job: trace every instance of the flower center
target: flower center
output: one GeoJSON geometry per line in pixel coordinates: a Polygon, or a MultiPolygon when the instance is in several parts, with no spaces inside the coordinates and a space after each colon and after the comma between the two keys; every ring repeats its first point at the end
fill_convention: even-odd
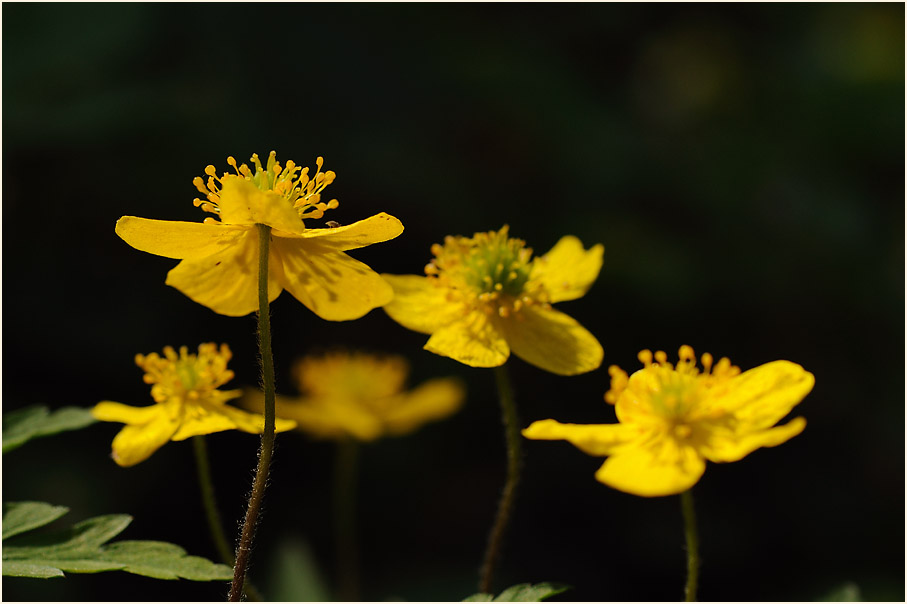
{"type": "Polygon", "coordinates": [[[713,367],[713,356],[707,353],[701,355],[702,371],[697,368],[693,348],[685,345],[679,349],[679,360],[675,367],[667,361],[667,354],[662,351],[652,352],[648,350],[641,351],[638,356],[644,367],[631,377],[616,365],[610,366],[611,387],[605,395],[606,402],[616,404],[625,391],[631,391],[630,398],[635,409],[664,423],[665,429],[680,439],[692,438],[700,422],[718,420],[723,413],[720,409],[710,409],[708,391],[740,373],[739,367],[733,366],[727,358],[723,358],[713,367]]]}
{"type": "MultiPolygon", "coordinates": [[[[316,160],[316,174],[310,178],[308,167],[302,168],[290,160],[283,167],[276,159],[276,151],[271,151],[265,166],[262,166],[258,155],[254,153],[250,159],[255,169],[254,173],[245,162],[239,166],[232,156],[227,157],[227,163],[235,170],[236,174],[224,173],[220,178],[216,174],[216,169],[212,164],[206,167],[205,172],[208,177],[206,181],[198,176],[192,181],[198,191],[204,195],[206,200],[197,198],[192,201],[195,206],[218,217],[220,213],[219,202],[224,179],[233,178],[243,178],[252,183],[262,191],[276,193],[281,196],[296,209],[301,219],[318,219],[323,217],[325,211],[339,207],[339,203],[335,198],[326,203],[321,201],[321,192],[337,178],[334,171],[322,172],[323,158],[319,156],[316,160]]],[[[205,223],[218,222],[216,218],[206,217],[205,223]]]]}
{"type": "Polygon", "coordinates": [[[504,318],[526,306],[535,303],[547,303],[547,296],[540,284],[530,282],[532,249],[525,247],[525,241],[507,236],[509,228],[506,224],[498,231],[475,233],[472,238],[447,236],[443,245],[437,244],[432,245],[433,260],[425,267],[425,274],[431,279],[435,279],[439,285],[457,293],[476,306],[481,306],[488,313],[496,312],[504,318]]]}
{"type": "Polygon", "coordinates": [[[233,371],[227,369],[227,364],[233,354],[225,343],[218,348],[213,342],[199,345],[198,354],[189,354],[186,346],[181,347],[178,354],[171,346],[164,347],[164,357],[154,353],[147,355],[136,355],[135,363],[145,371],[144,382],[152,385],[151,395],[157,403],[163,403],[173,400],[182,401],[203,399],[209,397],[212,392],[235,376],[233,371]]]}

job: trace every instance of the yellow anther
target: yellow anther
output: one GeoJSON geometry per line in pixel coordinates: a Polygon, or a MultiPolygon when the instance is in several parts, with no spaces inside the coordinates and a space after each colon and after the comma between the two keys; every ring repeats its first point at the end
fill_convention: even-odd
{"type": "Polygon", "coordinates": [[[503,289],[503,284],[498,282],[499,283],[495,283],[494,288],[497,291],[502,291],[503,289]]]}
{"type": "Polygon", "coordinates": [[[507,318],[510,314],[510,310],[508,307],[504,306],[500,306],[498,309],[498,314],[503,318],[507,318]]]}
{"type": "Polygon", "coordinates": [[[654,356],[656,361],[660,364],[664,365],[667,361],[667,356],[665,352],[660,350],[656,351],[654,356]]]}
{"type": "Polygon", "coordinates": [[[327,205],[327,209],[335,209],[340,206],[339,205],[339,201],[337,199],[333,199],[329,201],[327,205]]]}
{"type": "Polygon", "coordinates": [[[713,356],[709,353],[704,353],[701,357],[701,362],[704,369],[704,373],[709,373],[711,369],[713,361],[713,356]]]}
{"type": "Polygon", "coordinates": [[[652,364],[653,355],[651,351],[647,349],[643,349],[645,350],[640,351],[638,355],[638,360],[646,367],[652,364]]]}
{"type": "Polygon", "coordinates": [[[425,266],[424,271],[426,275],[438,275],[440,271],[438,269],[434,264],[430,263],[425,266]]]}
{"type": "Polygon", "coordinates": [[[214,177],[216,176],[216,168],[212,165],[207,165],[205,169],[205,173],[209,176],[214,177]]]}
{"type": "Polygon", "coordinates": [[[199,192],[205,195],[209,192],[207,188],[205,188],[203,179],[200,177],[195,177],[192,182],[199,192]]]}
{"type": "Polygon", "coordinates": [[[690,362],[690,361],[695,362],[695,356],[694,351],[692,347],[688,345],[682,345],[679,350],[678,355],[681,361],[690,362]]]}

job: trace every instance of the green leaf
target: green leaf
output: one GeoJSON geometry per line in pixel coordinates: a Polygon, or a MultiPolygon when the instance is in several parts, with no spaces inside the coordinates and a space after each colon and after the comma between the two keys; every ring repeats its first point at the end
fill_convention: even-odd
{"type": "Polygon", "coordinates": [[[3,508],[2,539],[46,525],[69,512],[68,508],[61,506],[55,506],[41,502],[21,502],[19,503],[4,503],[3,508]]]}
{"type": "Polygon", "coordinates": [[[533,585],[528,583],[515,585],[506,589],[498,596],[494,597],[490,594],[478,593],[470,596],[462,601],[467,602],[538,602],[543,601],[553,596],[567,591],[571,587],[564,585],[545,582],[533,585]]]}
{"type": "MultiPolygon", "coordinates": [[[[114,514],[88,519],[62,531],[39,535],[29,534],[16,536],[4,542],[2,552],[2,575],[42,578],[63,576],[63,571],[78,573],[91,573],[118,570],[154,578],[171,580],[181,578],[198,581],[231,580],[233,573],[230,567],[195,556],[188,556],[183,548],[173,544],[155,541],[121,541],[107,545],[108,541],[123,531],[133,519],[130,515],[114,514]]],[[[46,524],[66,513],[66,508],[37,502],[5,503],[3,521],[4,539],[46,524]]]]}
{"type": "Polygon", "coordinates": [[[61,570],[50,566],[35,564],[24,562],[8,561],[4,560],[2,564],[2,574],[5,576],[16,576],[21,577],[44,578],[61,577],[65,576],[61,570]]]}
{"type": "Polygon", "coordinates": [[[858,602],[862,601],[862,595],[858,585],[853,582],[845,582],[829,592],[818,601],[831,602],[858,602]]]}
{"type": "Polygon", "coordinates": [[[284,602],[328,602],[331,598],[328,582],[320,568],[315,556],[307,542],[295,537],[288,537],[279,543],[272,554],[271,561],[267,566],[269,571],[266,577],[267,599],[271,601],[284,602]]]}
{"type": "Polygon", "coordinates": [[[32,406],[3,415],[2,424],[2,452],[5,453],[17,448],[29,440],[39,437],[82,428],[96,422],[89,409],[73,407],[64,407],[52,413],[45,406],[32,406]]]}
{"type": "Polygon", "coordinates": [[[507,589],[498,596],[494,601],[499,602],[539,602],[566,591],[571,588],[565,585],[544,582],[533,585],[528,583],[516,585],[507,589]]]}
{"type": "Polygon", "coordinates": [[[503,591],[499,596],[494,599],[495,602],[538,602],[543,601],[553,596],[567,591],[570,587],[565,585],[545,582],[533,585],[528,583],[515,585],[503,591]]]}

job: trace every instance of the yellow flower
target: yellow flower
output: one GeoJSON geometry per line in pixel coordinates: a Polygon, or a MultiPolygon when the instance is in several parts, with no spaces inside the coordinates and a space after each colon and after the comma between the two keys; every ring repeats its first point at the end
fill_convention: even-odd
{"type": "Polygon", "coordinates": [[[596,473],[597,480],[621,491],[642,496],[662,496],[680,493],[692,487],[704,472],[706,459],[717,463],[738,461],[758,448],[776,446],[799,434],[805,427],[805,418],[798,417],[783,425],[775,427],[812,389],[815,377],[799,365],[783,360],[768,363],[742,373],[724,357],[713,367],[711,354],[702,355],[703,372],[698,371],[692,347],[682,346],[676,368],[667,362],[665,352],[658,352],[642,351],[638,357],[645,367],[629,376],[616,366],[610,366],[611,388],[605,395],[605,401],[616,405],[618,424],[590,425],[562,424],[550,419],[535,422],[522,432],[526,438],[542,440],[566,440],[592,456],[610,456],[596,473]]]}
{"type": "MultiPolygon", "coordinates": [[[[276,412],[278,416],[295,420],[299,429],[318,438],[341,439],[349,437],[362,441],[371,441],[384,436],[396,436],[412,432],[425,423],[445,418],[458,410],[464,399],[464,388],[458,380],[447,378],[432,379],[409,391],[403,390],[409,369],[403,357],[392,356],[382,357],[361,353],[334,352],[321,356],[310,356],[296,362],[293,369],[293,378],[303,396],[296,398],[277,395],[276,412]]],[[[241,403],[248,408],[258,410],[264,408],[260,393],[248,393],[241,403]]]]}
{"type": "MultiPolygon", "coordinates": [[[[233,378],[233,372],[227,369],[227,364],[232,355],[226,343],[218,348],[213,342],[199,345],[198,355],[188,354],[186,346],[180,348],[179,354],[170,346],[164,348],[164,358],[155,353],[135,356],[135,363],[145,371],[144,382],[152,385],[151,394],[157,404],[145,407],[134,407],[111,401],[100,402],[91,410],[94,417],[102,421],[120,422],[127,424],[112,441],[112,458],[121,466],[131,466],[143,461],[168,441],[181,441],[193,436],[234,429],[252,433],[262,433],[265,418],[225,405],[226,401],[236,398],[242,394],[242,390],[222,391],[217,388],[233,378]]],[[[276,431],[286,431],[295,427],[295,422],[277,419],[276,431]]]]}
{"type": "Polygon", "coordinates": [[[390,317],[408,329],[431,335],[424,349],[476,367],[498,367],[506,361],[511,351],[525,361],[556,374],[573,375],[596,369],[602,363],[603,351],[598,341],[574,319],[552,308],[551,303],[581,298],[594,282],[601,268],[604,249],[601,243],[586,251],[577,237],[565,236],[544,256],[535,258],[522,240],[509,238],[507,225],[497,232],[477,233],[471,238],[447,236],[443,245],[436,244],[431,247],[435,258],[425,268],[426,277],[415,275],[382,275],[394,288],[394,299],[383,308],[390,317]]]}
{"type": "Polygon", "coordinates": [[[156,255],[183,260],[167,274],[166,282],[197,302],[223,315],[240,316],[258,310],[258,263],[259,237],[256,223],[270,226],[268,297],[271,302],[285,289],[317,315],[328,320],[348,320],[357,318],[392,299],[392,289],[366,265],[348,256],[343,252],[394,238],[404,229],[399,220],[384,212],[350,225],[333,228],[306,228],[303,219],[319,219],[328,210],[338,207],[338,201],[321,202],[321,191],[335,179],[335,172],[321,173],[323,159],[318,157],[316,174],[310,178],[308,168],[301,168],[291,161],[282,168],[272,150],[264,168],[255,153],[252,157],[255,173],[245,164],[238,166],[232,156],[226,159],[236,172],[217,177],[214,165],[206,167],[207,183],[199,176],[193,182],[207,200],[195,199],[194,204],[212,215],[202,223],[156,220],[126,216],[117,221],[116,233],[132,247],[156,255]]]}

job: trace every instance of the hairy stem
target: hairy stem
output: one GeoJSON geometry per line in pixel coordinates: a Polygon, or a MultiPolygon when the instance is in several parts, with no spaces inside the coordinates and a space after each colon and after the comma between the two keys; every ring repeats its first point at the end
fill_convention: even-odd
{"type": "Polygon", "coordinates": [[[499,558],[504,534],[509,523],[515,499],[520,476],[521,456],[521,438],[515,401],[508,373],[504,365],[494,368],[505,433],[507,448],[507,480],[499,503],[495,521],[490,534],[482,569],[479,590],[483,593],[492,593],[492,584],[495,567],[499,558]]]}
{"type": "Polygon", "coordinates": [[[271,344],[268,292],[268,259],[271,228],[258,223],[259,241],[259,307],[258,320],[262,386],[264,390],[264,425],[256,473],[237,549],[233,580],[228,598],[229,601],[240,601],[243,594],[243,587],[258,518],[266,488],[275,439],[275,382],[271,344]]]}

